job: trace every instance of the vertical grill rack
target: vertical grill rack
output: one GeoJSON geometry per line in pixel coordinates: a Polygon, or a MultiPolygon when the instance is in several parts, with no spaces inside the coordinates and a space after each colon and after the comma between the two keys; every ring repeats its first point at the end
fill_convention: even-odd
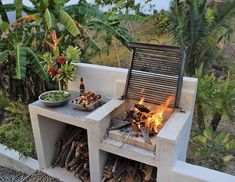
{"type": "Polygon", "coordinates": [[[179,108],[179,102],[180,98],[183,79],[184,70],[185,62],[185,53],[181,52],[179,47],[162,45],[147,44],[141,43],[130,43],[129,46],[133,51],[132,59],[127,78],[125,91],[124,94],[124,99],[130,99],[139,100],[143,95],[145,98],[145,102],[159,105],[166,101],[169,96],[172,96],[173,98],[172,102],[170,103],[170,107],[175,108],[179,108]],[[145,89],[143,93],[141,93],[141,89],[145,89]]]}

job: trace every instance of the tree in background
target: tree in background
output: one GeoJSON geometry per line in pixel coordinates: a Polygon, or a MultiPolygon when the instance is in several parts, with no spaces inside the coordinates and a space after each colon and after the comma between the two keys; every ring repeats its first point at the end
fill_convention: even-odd
{"type": "Polygon", "coordinates": [[[210,66],[221,58],[222,54],[219,42],[220,43],[224,40],[226,40],[235,29],[234,23],[235,13],[235,0],[229,0],[217,6],[210,6],[208,0],[173,0],[170,6],[171,14],[170,18],[171,28],[171,32],[173,36],[175,43],[181,47],[181,49],[185,51],[187,55],[186,69],[186,73],[191,76],[195,74],[195,69],[200,67],[203,62],[205,70],[211,67],[210,66]]]}

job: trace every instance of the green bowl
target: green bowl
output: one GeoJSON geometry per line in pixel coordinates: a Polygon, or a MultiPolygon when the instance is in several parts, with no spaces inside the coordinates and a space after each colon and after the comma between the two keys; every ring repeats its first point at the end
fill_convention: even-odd
{"type": "Polygon", "coordinates": [[[68,103],[70,99],[71,95],[69,92],[57,90],[52,90],[54,91],[50,91],[42,93],[39,97],[39,100],[45,105],[51,107],[57,107],[62,106],[68,103]],[[57,92],[63,92],[69,95],[68,96],[66,99],[65,99],[57,101],[47,101],[43,100],[44,96],[50,93],[55,93],[57,92]]]}

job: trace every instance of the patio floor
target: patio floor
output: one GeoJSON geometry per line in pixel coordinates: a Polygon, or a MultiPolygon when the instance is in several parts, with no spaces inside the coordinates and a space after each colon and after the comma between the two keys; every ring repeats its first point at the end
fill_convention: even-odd
{"type": "Polygon", "coordinates": [[[48,175],[40,171],[37,171],[29,175],[30,174],[27,174],[17,171],[13,169],[1,166],[0,167],[0,182],[60,182],[59,180],[48,175]]]}

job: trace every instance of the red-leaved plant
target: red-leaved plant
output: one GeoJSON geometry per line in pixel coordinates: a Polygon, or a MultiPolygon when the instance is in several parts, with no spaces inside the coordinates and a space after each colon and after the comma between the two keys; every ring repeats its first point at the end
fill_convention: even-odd
{"type": "Polygon", "coordinates": [[[61,52],[59,48],[60,40],[63,38],[57,38],[57,33],[53,30],[51,33],[51,42],[46,41],[46,42],[50,47],[52,52],[48,52],[44,53],[43,58],[46,62],[47,69],[52,79],[58,81],[59,87],[60,90],[68,88],[67,87],[68,81],[72,81],[74,78],[74,74],[76,70],[76,68],[73,63],[79,62],[81,53],[79,48],[78,47],[68,46],[67,49],[61,52]]]}

